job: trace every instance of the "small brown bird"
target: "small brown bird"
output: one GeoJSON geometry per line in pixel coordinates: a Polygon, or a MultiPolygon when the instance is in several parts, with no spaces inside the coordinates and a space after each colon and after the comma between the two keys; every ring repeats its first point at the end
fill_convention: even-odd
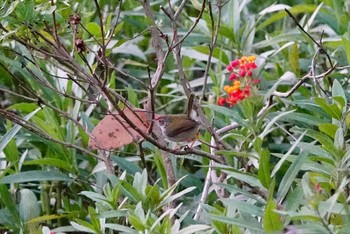
{"type": "Polygon", "coordinates": [[[198,132],[200,126],[200,122],[199,122],[192,117],[195,112],[193,108],[194,95],[192,93],[188,102],[187,114],[167,115],[158,115],[154,120],[157,125],[161,128],[163,136],[170,141],[179,142],[189,141],[193,140],[198,132]]]}

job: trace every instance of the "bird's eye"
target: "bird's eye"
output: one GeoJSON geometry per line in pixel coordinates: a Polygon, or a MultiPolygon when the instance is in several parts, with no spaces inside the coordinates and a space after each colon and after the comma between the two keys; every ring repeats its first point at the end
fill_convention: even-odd
{"type": "Polygon", "coordinates": [[[159,119],[157,120],[159,125],[162,126],[164,126],[165,122],[165,120],[163,119],[159,119]]]}

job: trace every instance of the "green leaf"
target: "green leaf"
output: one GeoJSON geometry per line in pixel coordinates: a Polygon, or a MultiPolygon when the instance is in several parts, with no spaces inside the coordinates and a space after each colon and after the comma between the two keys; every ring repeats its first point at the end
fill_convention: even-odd
{"type": "Polygon", "coordinates": [[[259,153],[261,153],[262,149],[263,151],[262,146],[262,142],[263,144],[262,138],[259,137],[255,138],[255,140],[253,146],[255,151],[259,153]]]}
{"type": "Polygon", "coordinates": [[[19,209],[20,215],[23,221],[28,221],[31,219],[38,217],[40,214],[40,206],[36,197],[36,196],[33,191],[32,191],[28,189],[21,189],[20,192],[20,196],[19,209]]]}
{"type": "Polygon", "coordinates": [[[129,101],[136,107],[139,108],[139,103],[137,94],[134,90],[130,84],[129,84],[127,88],[128,100],[129,101]]]}
{"type": "Polygon", "coordinates": [[[337,131],[338,127],[337,125],[330,123],[320,123],[319,126],[318,125],[320,131],[326,134],[334,139],[336,131],[337,131]]]}
{"type": "MultiPolygon", "coordinates": [[[[22,127],[22,126],[16,124],[16,125],[3,136],[0,143],[0,152],[4,151],[3,150],[6,146],[13,138],[19,131],[22,127]]],[[[33,111],[29,114],[24,117],[23,119],[27,121],[35,115],[41,108],[37,108],[37,109],[33,111]]]]}
{"type": "Polygon", "coordinates": [[[154,155],[154,162],[156,166],[157,171],[161,178],[161,180],[163,183],[163,187],[166,189],[170,188],[169,187],[167,180],[167,175],[162,157],[159,150],[157,150],[154,155]]]}
{"type": "MultiPolygon", "coordinates": [[[[337,149],[334,145],[333,140],[328,136],[323,133],[309,129],[308,129],[306,133],[307,136],[311,137],[321,143],[323,148],[331,154],[332,156],[340,154],[339,153],[337,149]]],[[[296,129],[295,127],[294,129],[296,129]]]]}
{"type": "Polygon", "coordinates": [[[122,29],[124,25],[124,21],[121,22],[115,27],[114,34],[117,35],[121,29],[122,29]]]}
{"type": "Polygon", "coordinates": [[[277,200],[280,201],[283,199],[290,189],[293,182],[295,178],[299,172],[306,158],[309,154],[309,151],[307,150],[303,150],[298,156],[296,159],[288,169],[281,181],[277,192],[277,200]]]}
{"type": "Polygon", "coordinates": [[[212,226],[199,224],[193,224],[195,225],[191,225],[184,228],[179,231],[175,232],[178,234],[187,234],[204,233],[202,232],[207,231],[212,228],[210,227],[212,226]]]}
{"type": "Polygon", "coordinates": [[[138,216],[131,214],[130,216],[129,214],[128,220],[133,227],[137,230],[140,231],[144,231],[145,229],[144,225],[141,221],[138,216]]]}
{"type": "Polygon", "coordinates": [[[133,201],[136,202],[142,201],[143,199],[143,198],[142,194],[139,193],[136,188],[132,186],[132,185],[125,181],[121,181],[123,188],[123,193],[133,201]]]}
{"type": "Polygon", "coordinates": [[[339,108],[335,103],[329,104],[327,102],[324,98],[321,98],[315,97],[314,100],[322,109],[332,117],[338,120],[342,119],[341,118],[341,112],[342,112],[339,108]]]}
{"type": "Polygon", "coordinates": [[[104,223],[104,227],[105,227],[112,230],[117,231],[118,231],[117,233],[121,232],[123,233],[136,234],[140,233],[138,231],[126,226],[117,224],[110,223],[106,223],[105,225],[104,223]]]}
{"type": "Polygon", "coordinates": [[[89,22],[85,27],[86,27],[87,31],[91,34],[96,37],[100,37],[101,35],[101,29],[99,25],[97,23],[93,22],[89,22]]]}
{"type": "Polygon", "coordinates": [[[289,54],[289,63],[291,67],[293,72],[298,75],[300,73],[299,58],[299,47],[297,43],[292,43],[294,44],[290,47],[289,54]]]}
{"type": "Polygon", "coordinates": [[[0,180],[0,184],[18,183],[22,183],[36,181],[66,181],[70,182],[74,180],[73,179],[66,175],[62,173],[55,171],[48,171],[32,170],[34,171],[30,171],[22,172],[10,175],[4,177],[0,180]]]}
{"type": "Polygon", "coordinates": [[[235,37],[233,32],[232,29],[226,26],[223,25],[220,27],[219,34],[231,40],[231,42],[232,40],[233,42],[235,37]]]}
{"type": "Polygon", "coordinates": [[[271,173],[271,177],[273,177],[281,167],[282,165],[285,161],[298,145],[301,141],[306,133],[306,130],[297,140],[297,141],[293,143],[292,147],[290,147],[287,153],[283,155],[283,156],[276,165],[271,173]]]}
{"type": "Polygon", "coordinates": [[[209,109],[222,114],[238,123],[241,126],[246,127],[250,127],[250,126],[245,119],[244,119],[239,115],[238,111],[224,107],[216,105],[210,104],[206,105],[202,105],[205,107],[209,108],[209,109]]]}
{"type": "MultiPolygon", "coordinates": [[[[6,214],[7,218],[10,214],[11,222],[14,224],[18,224],[16,225],[20,226],[21,222],[20,214],[19,213],[15,203],[14,202],[7,186],[2,184],[0,184],[0,190],[1,204],[5,206],[6,208],[6,214]]],[[[6,220],[5,219],[5,218],[0,216],[0,218],[2,218],[0,222],[1,223],[6,220]]]]}
{"type": "Polygon", "coordinates": [[[218,221],[224,223],[232,225],[235,225],[239,227],[246,228],[246,229],[251,231],[255,231],[259,233],[264,233],[264,231],[262,227],[259,224],[250,222],[242,221],[244,220],[232,217],[228,217],[219,215],[215,215],[211,214],[210,215],[206,215],[209,219],[218,221]]]}
{"type": "MultiPolygon", "coordinates": [[[[283,10],[277,13],[273,13],[271,17],[266,20],[256,28],[257,32],[259,30],[261,30],[269,25],[274,23],[284,18],[284,17],[288,17],[288,14],[283,10]]],[[[302,4],[294,6],[292,8],[288,9],[291,13],[295,15],[299,13],[313,13],[317,8],[317,6],[315,5],[311,5],[302,4]]]]}
{"type": "Polygon", "coordinates": [[[71,173],[75,174],[76,172],[74,169],[73,165],[72,165],[69,163],[60,159],[54,158],[40,158],[42,159],[37,159],[29,161],[24,162],[23,165],[42,165],[53,166],[58,168],[63,169],[71,173]]]}
{"type": "Polygon", "coordinates": [[[138,172],[135,173],[133,183],[133,187],[137,189],[139,193],[143,195],[144,196],[146,196],[145,192],[147,184],[148,178],[147,172],[145,168],[142,173],[142,174],[138,172]]]}
{"type": "Polygon", "coordinates": [[[263,222],[264,230],[266,233],[273,232],[277,232],[282,231],[283,227],[283,223],[282,223],[280,215],[275,212],[277,205],[273,200],[274,199],[269,199],[269,200],[266,207],[263,222]]]}
{"type": "MultiPolygon", "coordinates": [[[[212,57],[219,59],[222,63],[227,64],[230,62],[227,55],[226,55],[224,51],[219,48],[215,47],[214,51],[213,52],[212,57]]],[[[199,52],[204,54],[209,55],[209,47],[204,45],[200,45],[198,46],[194,46],[193,49],[199,52]]]]}
{"type": "Polygon", "coordinates": [[[115,218],[124,217],[128,216],[129,212],[127,209],[123,209],[125,210],[112,210],[103,212],[97,216],[99,219],[110,218],[115,218]]]}
{"type": "Polygon", "coordinates": [[[142,171],[142,170],[136,163],[128,161],[127,159],[121,157],[117,157],[113,156],[114,157],[111,157],[113,161],[114,162],[122,169],[127,171],[130,174],[135,174],[137,172],[141,173],[142,171]]]}
{"type": "Polygon", "coordinates": [[[183,195],[187,194],[185,193],[190,193],[192,191],[196,189],[196,187],[192,186],[194,187],[190,187],[183,190],[182,191],[170,196],[166,197],[165,198],[165,199],[161,201],[162,202],[158,205],[157,209],[164,206],[177,199],[178,198],[183,197],[183,195]]]}
{"type": "Polygon", "coordinates": [[[345,37],[343,35],[342,40],[342,46],[343,46],[345,50],[346,56],[348,63],[350,63],[350,40],[349,40],[345,37]]]}
{"type": "Polygon", "coordinates": [[[241,201],[234,199],[230,199],[230,198],[228,199],[224,199],[223,202],[226,206],[231,207],[229,208],[233,210],[236,209],[242,212],[245,212],[255,216],[262,217],[263,217],[264,213],[261,207],[259,207],[253,204],[248,203],[245,201],[241,201]]]}
{"type": "Polygon", "coordinates": [[[343,99],[338,101],[340,102],[342,106],[343,107],[344,107],[346,102],[347,102],[347,99],[343,88],[339,81],[336,78],[333,82],[332,89],[332,96],[333,98],[337,97],[341,97],[343,99]]]}
{"type": "Polygon", "coordinates": [[[265,136],[271,132],[271,129],[278,120],[285,116],[289,115],[296,110],[292,110],[290,111],[275,113],[277,114],[274,118],[267,122],[269,123],[265,126],[265,127],[263,132],[259,134],[259,137],[263,139],[264,139],[265,136]]]}
{"type": "Polygon", "coordinates": [[[107,199],[106,196],[103,195],[96,192],[87,191],[83,191],[79,194],[83,195],[96,202],[105,203],[107,203],[107,199]]]}
{"type": "Polygon", "coordinates": [[[255,186],[261,188],[263,188],[262,184],[256,176],[252,174],[244,173],[240,171],[234,169],[222,168],[226,173],[236,179],[247,183],[251,185],[251,186],[255,186]]]}
{"type": "Polygon", "coordinates": [[[16,7],[19,2],[19,0],[15,0],[11,2],[10,5],[9,7],[8,5],[6,12],[2,14],[1,13],[1,17],[0,19],[3,18],[4,18],[12,13],[16,7]]]}
{"type": "Polygon", "coordinates": [[[335,148],[336,148],[340,151],[344,149],[345,149],[345,142],[343,130],[341,127],[339,127],[336,132],[334,139],[334,144],[335,148]]]}
{"type": "Polygon", "coordinates": [[[82,232],[91,233],[97,233],[94,231],[94,227],[91,224],[86,221],[78,219],[77,218],[76,222],[70,222],[70,223],[73,227],[75,229],[82,232]]]}
{"type": "Polygon", "coordinates": [[[266,188],[268,188],[270,183],[270,152],[267,150],[262,150],[260,154],[259,166],[258,173],[258,177],[262,185],[266,188]]]}

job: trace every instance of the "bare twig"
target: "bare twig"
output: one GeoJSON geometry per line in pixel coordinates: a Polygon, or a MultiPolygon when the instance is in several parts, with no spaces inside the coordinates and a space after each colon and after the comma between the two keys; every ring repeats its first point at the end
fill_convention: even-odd
{"type": "Polygon", "coordinates": [[[214,49],[215,49],[216,44],[219,33],[221,22],[222,4],[221,0],[217,2],[218,13],[217,20],[217,25],[215,26],[214,22],[214,18],[212,12],[212,10],[210,2],[209,1],[208,7],[209,5],[209,9],[211,21],[211,30],[212,34],[211,41],[209,47],[209,52],[208,56],[207,63],[204,75],[204,79],[202,91],[202,94],[200,98],[200,102],[202,101],[205,95],[208,79],[208,75],[211,65],[211,61],[214,49]]]}

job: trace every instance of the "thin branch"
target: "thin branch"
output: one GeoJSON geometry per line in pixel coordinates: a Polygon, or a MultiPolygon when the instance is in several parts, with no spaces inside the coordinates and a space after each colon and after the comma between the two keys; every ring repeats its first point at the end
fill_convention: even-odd
{"type": "MultiPolygon", "coordinates": [[[[188,1],[189,0],[183,0],[178,8],[174,14],[173,18],[176,22],[177,21],[179,16],[183,10],[185,6],[188,1]]],[[[204,1],[205,3],[205,0],[204,1]]]]}
{"type": "MultiPolygon", "coordinates": [[[[54,34],[53,32],[55,39],[55,40],[58,45],[59,47],[61,43],[60,44],[59,38],[57,32],[57,27],[56,18],[55,11],[56,11],[55,9],[52,13],[53,20],[53,24],[54,34]]],[[[51,6],[55,6],[55,4],[54,0],[51,0],[51,6]]]]}
{"type": "Polygon", "coordinates": [[[208,74],[210,69],[212,56],[214,51],[219,33],[220,28],[221,24],[222,4],[221,1],[218,1],[217,4],[218,10],[218,14],[217,19],[218,17],[216,28],[214,25],[214,20],[212,12],[212,10],[210,2],[209,3],[209,9],[211,21],[211,25],[212,29],[211,28],[212,34],[212,39],[209,48],[209,52],[208,56],[207,63],[204,75],[204,79],[202,91],[202,94],[200,98],[200,102],[202,101],[205,95],[208,79],[208,74]]]}
{"type": "Polygon", "coordinates": [[[19,94],[6,89],[0,87],[0,91],[3,92],[10,94],[14,96],[16,96],[24,99],[30,101],[34,102],[38,102],[38,99],[29,97],[24,95],[19,94]]]}
{"type": "Polygon", "coordinates": [[[197,17],[194,23],[184,36],[180,39],[173,45],[171,46],[170,50],[172,50],[184,41],[192,32],[199,22],[202,16],[205,9],[206,1],[207,0],[203,0],[202,6],[198,16],[197,17]]]}

